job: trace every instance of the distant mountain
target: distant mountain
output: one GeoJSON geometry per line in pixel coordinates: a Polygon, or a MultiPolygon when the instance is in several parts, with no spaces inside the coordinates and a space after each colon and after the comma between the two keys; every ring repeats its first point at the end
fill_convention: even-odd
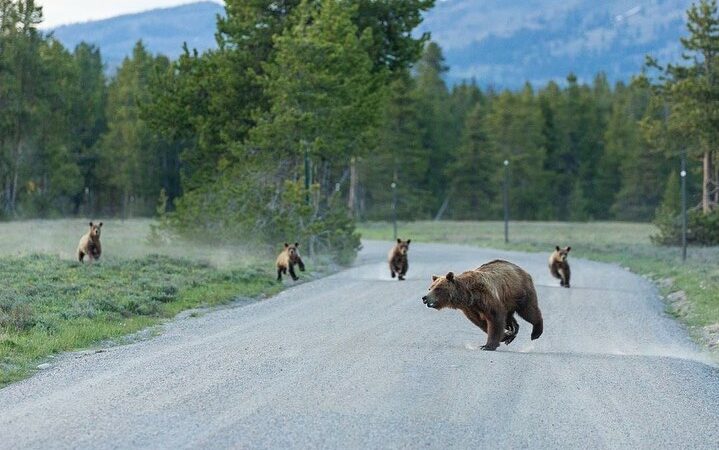
{"type": "Polygon", "coordinates": [[[216,47],[215,35],[217,14],[224,14],[224,7],[217,3],[206,1],[170,8],[153,10],[141,13],[120,16],[108,19],[58,27],[52,31],[58,40],[71,49],[83,41],[98,45],[106,63],[109,73],[113,73],[125,57],[130,54],[136,42],[141,39],[153,53],[161,53],[172,58],[181,55],[183,42],[187,42],[190,49],[195,48],[201,51],[216,47]]]}
{"type": "MultiPolygon", "coordinates": [[[[453,82],[474,77],[480,84],[514,88],[528,80],[536,84],[542,84],[551,79],[563,81],[568,73],[573,72],[582,80],[590,80],[598,71],[604,71],[611,80],[627,80],[641,69],[645,55],[649,53],[663,60],[676,60],[680,54],[679,37],[685,34],[685,12],[692,0],[526,0],[518,1],[496,0],[438,0],[435,8],[427,14],[420,31],[430,31],[434,39],[443,47],[451,71],[448,79],[453,82]]],[[[64,26],[54,30],[55,36],[70,48],[83,40],[100,46],[110,70],[114,69],[131,50],[137,40],[142,39],[151,51],[174,57],[180,54],[183,42],[199,50],[213,48],[216,16],[224,11],[220,4],[205,1],[198,3],[80,24],[64,26]]]]}
{"type": "Polygon", "coordinates": [[[527,80],[541,85],[551,79],[564,80],[568,73],[573,72],[582,80],[590,80],[598,71],[604,71],[611,80],[626,80],[639,72],[648,53],[658,57],[662,60],[676,60],[680,54],[679,37],[685,34],[685,13],[693,0],[527,0],[517,1],[495,0],[439,0],[436,7],[427,16],[421,30],[432,32],[432,37],[443,47],[453,80],[475,78],[483,85],[491,84],[501,87],[517,87],[527,80]]]}

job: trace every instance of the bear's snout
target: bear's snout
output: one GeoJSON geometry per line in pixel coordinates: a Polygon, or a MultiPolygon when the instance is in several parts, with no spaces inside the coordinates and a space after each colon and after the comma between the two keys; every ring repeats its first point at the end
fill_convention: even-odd
{"type": "Polygon", "coordinates": [[[429,297],[430,296],[423,296],[422,299],[423,303],[428,307],[431,308],[435,308],[435,304],[434,303],[429,297]]]}

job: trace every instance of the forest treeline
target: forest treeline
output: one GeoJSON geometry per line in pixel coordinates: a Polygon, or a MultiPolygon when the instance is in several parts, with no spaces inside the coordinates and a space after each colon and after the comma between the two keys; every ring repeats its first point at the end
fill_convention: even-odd
{"type": "Polygon", "coordinates": [[[162,188],[176,196],[180,191],[179,172],[179,145],[164,140],[146,126],[139,113],[141,103],[148,100],[148,81],[160,71],[167,71],[172,64],[167,58],[151,56],[140,43],[111,80],[105,76],[100,50],[84,43],[70,51],[49,35],[37,30],[42,18],[41,8],[32,1],[0,0],[0,207],[0,219],[83,215],[148,215],[154,212],[154,205],[162,188]]]}
{"type": "Polygon", "coordinates": [[[358,245],[353,220],[386,220],[392,216],[394,182],[398,218],[480,220],[501,218],[503,177],[508,176],[510,215],[515,220],[653,220],[658,210],[670,235],[677,215],[679,153],[688,151],[689,203],[705,216],[714,211],[719,197],[715,144],[719,126],[719,79],[714,75],[719,45],[719,19],[715,1],[701,0],[688,11],[689,37],[682,42],[688,58],[684,65],[664,66],[654,60],[632,81],[611,84],[602,73],[587,82],[570,74],[563,82],[505,90],[481,87],[474,80],[448,87],[441,47],[413,31],[434,0],[403,0],[396,2],[317,0],[227,0],[225,17],[218,18],[218,49],[199,54],[188,49],[176,62],[149,52],[140,41],[112,78],[104,74],[100,50],[84,43],[71,51],[37,28],[43,15],[33,0],[0,0],[0,173],[2,218],[68,216],[142,216],[154,214],[159,204],[162,222],[177,233],[237,240],[252,234],[262,243],[298,239],[315,249],[349,256],[358,245]]]}

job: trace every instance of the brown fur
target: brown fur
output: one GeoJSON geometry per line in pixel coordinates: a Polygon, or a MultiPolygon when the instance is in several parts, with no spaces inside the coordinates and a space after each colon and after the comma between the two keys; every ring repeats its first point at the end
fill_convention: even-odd
{"type": "Polygon", "coordinates": [[[567,257],[572,247],[567,247],[563,249],[556,245],[554,252],[550,256],[548,264],[552,276],[560,280],[560,285],[567,288],[570,288],[570,279],[571,273],[567,257]]]}
{"type": "Polygon", "coordinates": [[[401,239],[397,239],[397,244],[389,251],[388,259],[391,276],[394,279],[396,275],[401,282],[404,278],[408,270],[408,249],[412,239],[403,242],[401,239]]]}
{"type": "Polygon", "coordinates": [[[294,281],[299,280],[294,270],[295,265],[299,266],[300,271],[305,272],[305,266],[298,252],[299,242],[292,245],[285,243],[283,251],[278,256],[276,261],[277,273],[277,281],[282,281],[282,274],[287,274],[288,272],[294,281]]]}
{"type": "Polygon", "coordinates": [[[495,260],[472,271],[468,271],[456,276],[451,272],[443,277],[433,276],[429,294],[422,299],[428,307],[438,309],[449,308],[461,310],[470,321],[486,332],[488,336],[486,344],[482,346],[482,350],[495,350],[501,342],[511,343],[520,328],[514,317],[515,312],[522,318],[533,325],[531,339],[538,339],[543,331],[543,319],[538,304],[537,295],[531,276],[521,268],[507,261],[495,260]]]}
{"type": "Polygon", "coordinates": [[[101,222],[95,225],[92,221],[89,224],[90,228],[88,232],[82,236],[79,242],[77,250],[77,256],[80,263],[84,262],[84,257],[87,256],[89,261],[97,260],[100,258],[102,251],[100,239],[101,230],[103,223],[101,222]]]}

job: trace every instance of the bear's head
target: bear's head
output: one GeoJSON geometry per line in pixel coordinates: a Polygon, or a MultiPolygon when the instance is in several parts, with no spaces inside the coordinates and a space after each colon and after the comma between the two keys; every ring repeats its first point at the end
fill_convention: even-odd
{"type": "Polygon", "coordinates": [[[558,259],[563,262],[567,260],[568,254],[572,248],[569,246],[563,249],[558,246],[555,246],[556,250],[558,259]]]}
{"type": "Polygon", "coordinates": [[[291,244],[293,245],[286,243],[284,244],[286,252],[287,252],[291,260],[292,259],[296,259],[299,255],[298,251],[299,243],[295,242],[297,243],[291,244]]]}
{"type": "Polygon", "coordinates": [[[404,256],[407,255],[409,246],[411,242],[411,239],[404,241],[398,238],[397,240],[397,244],[396,246],[400,254],[404,256]]]}
{"type": "Polygon", "coordinates": [[[99,239],[101,234],[101,229],[104,223],[100,222],[97,225],[92,222],[89,223],[90,229],[90,236],[94,239],[99,239]]]}
{"type": "Polygon", "coordinates": [[[432,276],[432,283],[426,296],[422,297],[423,302],[427,307],[439,310],[448,307],[452,306],[454,300],[458,298],[460,293],[460,288],[453,272],[449,272],[446,276],[432,276]]]}

